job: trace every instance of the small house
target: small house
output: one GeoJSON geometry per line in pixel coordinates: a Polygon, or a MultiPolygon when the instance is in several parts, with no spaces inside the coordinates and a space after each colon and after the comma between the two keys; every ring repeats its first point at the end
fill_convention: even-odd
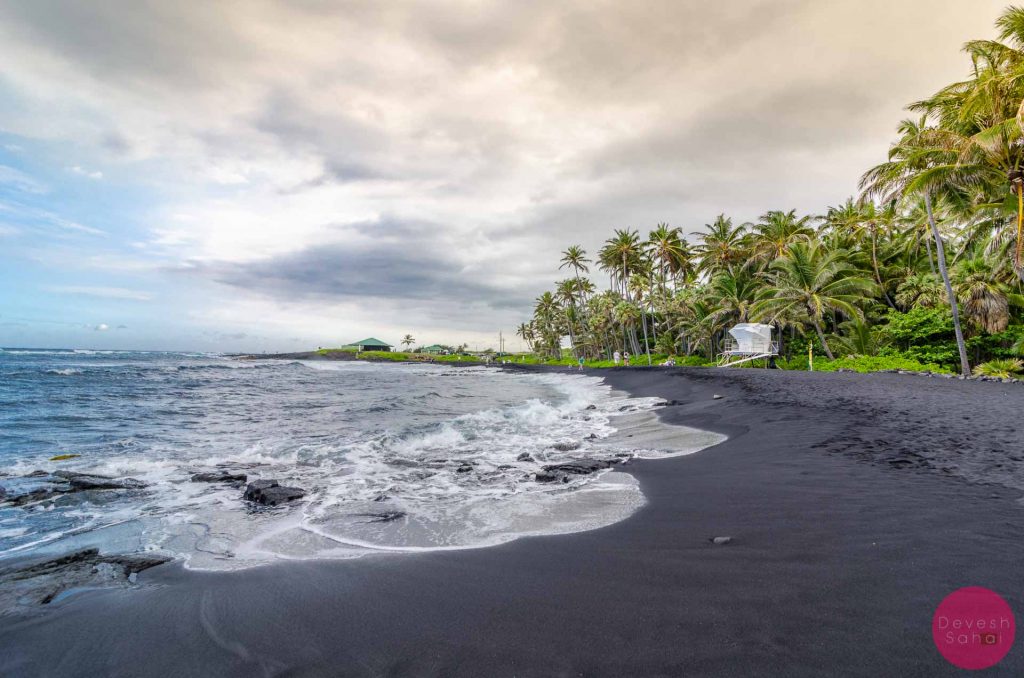
{"type": "Polygon", "coordinates": [[[393,346],[372,337],[346,345],[342,347],[344,349],[362,351],[371,351],[390,352],[393,346]]]}
{"type": "Polygon", "coordinates": [[[446,354],[450,351],[447,347],[437,344],[424,347],[421,352],[426,354],[437,355],[446,354]]]}

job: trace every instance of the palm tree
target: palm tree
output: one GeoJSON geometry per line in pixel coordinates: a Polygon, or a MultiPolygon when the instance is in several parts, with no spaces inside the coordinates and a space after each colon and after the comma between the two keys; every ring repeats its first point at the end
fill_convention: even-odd
{"type": "Polygon", "coordinates": [[[527,345],[528,351],[533,352],[534,350],[534,341],[535,337],[534,330],[532,323],[522,323],[516,328],[516,333],[527,345]]]}
{"type": "Polygon", "coordinates": [[[649,234],[645,246],[649,258],[657,263],[663,292],[665,284],[671,275],[673,282],[677,275],[689,269],[691,255],[688,244],[681,235],[680,229],[671,227],[665,223],[659,223],[649,234]]]}
{"type": "Polygon", "coordinates": [[[838,312],[850,318],[861,318],[863,314],[859,306],[865,296],[878,290],[873,282],[861,276],[850,263],[846,252],[841,250],[827,251],[820,243],[793,243],[787,254],[772,263],[773,280],[763,292],[762,297],[752,307],[750,313],[753,318],[774,322],[783,317],[796,317],[813,326],[826,354],[830,359],[834,357],[826,339],[822,326],[827,314],[838,312]]]}
{"type": "Polygon", "coordinates": [[[873,202],[860,201],[855,203],[851,197],[843,205],[829,208],[824,218],[827,229],[848,235],[852,241],[858,243],[866,239],[870,242],[870,258],[875,280],[887,303],[892,309],[896,308],[886,289],[880,269],[878,255],[878,240],[880,235],[886,233],[895,223],[895,207],[891,203],[886,209],[878,209],[873,202]]]}
{"type": "Polygon", "coordinates": [[[585,249],[578,245],[572,245],[565,250],[559,265],[559,270],[568,267],[573,270],[575,278],[575,291],[579,297],[578,307],[573,300],[574,312],[578,313],[580,323],[586,327],[586,317],[585,313],[588,289],[584,283],[579,273],[588,273],[591,260],[587,258],[585,249]]]}
{"type": "Polygon", "coordinates": [[[763,270],[773,261],[784,254],[790,245],[796,242],[807,242],[814,234],[813,223],[814,217],[807,215],[797,218],[795,209],[785,212],[779,210],[771,210],[762,215],[751,231],[751,246],[748,263],[756,266],[758,270],[763,270]]]}
{"type": "Polygon", "coordinates": [[[855,318],[842,323],[839,328],[843,331],[841,335],[833,336],[832,341],[833,346],[846,355],[859,355],[870,356],[877,355],[880,350],[890,343],[891,339],[887,340],[883,335],[873,331],[870,324],[863,320],[855,318]]]}
{"type": "Polygon", "coordinates": [[[586,251],[578,245],[572,245],[563,252],[559,268],[560,269],[568,267],[572,268],[577,278],[579,278],[579,272],[585,273],[589,271],[588,265],[592,262],[586,256],[586,251]]]}
{"type": "Polygon", "coordinates": [[[741,268],[734,272],[725,271],[720,273],[709,282],[706,291],[706,297],[714,306],[717,314],[723,318],[736,322],[747,322],[749,318],[749,312],[756,300],[758,292],[762,286],[762,282],[746,270],[741,268]]]}
{"type": "Polygon", "coordinates": [[[552,292],[545,292],[536,299],[533,325],[538,333],[543,346],[550,356],[556,358],[560,357],[560,340],[562,335],[560,321],[560,308],[557,300],[552,292]]]}
{"type": "Polygon", "coordinates": [[[1005,330],[1009,324],[1011,299],[1019,303],[1020,295],[1015,295],[1009,290],[1007,285],[999,280],[991,262],[982,257],[978,257],[963,262],[953,270],[953,284],[965,315],[975,326],[987,333],[992,334],[1005,330]]]}
{"type": "Polygon", "coordinates": [[[712,224],[705,224],[705,231],[697,233],[702,237],[702,242],[697,248],[700,258],[699,269],[711,276],[721,270],[727,270],[741,262],[746,258],[747,254],[744,241],[745,225],[733,226],[731,218],[726,218],[724,214],[720,214],[712,224]]]}
{"type": "Polygon", "coordinates": [[[556,296],[562,304],[564,311],[570,342],[573,348],[574,356],[579,357],[576,335],[574,329],[574,325],[577,319],[576,306],[576,297],[579,287],[577,279],[566,279],[556,283],[556,296]]]}
{"type": "Polygon", "coordinates": [[[408,351],[408,347],[414,344],[416,340],[412,336],[411,334],[406,334],[401,341],[401,343],[408,351]]]}
{"type": "Polygon", "coordinates": [[[599,261],[602,268],[611,272],[613,279],[613,286],[617,284],[624,296],[628,296],[628,284],[631,273],[637,268],[642,252],[641,245],[637,231],[630,229],[616,229],[613,237],[607,240],[599,255],[599,261]]]}
{"type": "Polygon", "coordinates": [[[927,120],[923,118],[918,121],[904,120],[899,127],[901,138],[890,147],[887,162],[876,166],[863,175],[860,184],[866,197],[885,196],[884,202],[923,195],[927,217],[935,244],[938,267],[945,286],[954,324],[954,329],[963,376],[970,376],[970,370],[957,302],[947,268],[943,243],[935,218],[932,201],[932,195],[945,189],[955,192],[949,185],[939,180],[946,177],[933,171],[938,162],[949,161],[948,154],[930,144],[931,129],[927,127],[927,120]]]}
{"type": "Polygon", "coordinates": [[[934,308],[948,303],[946,298],[941,279],[933,273],[916,273],[907,277],[898,287],[896,292],[895,301],[902,309],[907,310],[914,307],[927,308],[934,308]]]}

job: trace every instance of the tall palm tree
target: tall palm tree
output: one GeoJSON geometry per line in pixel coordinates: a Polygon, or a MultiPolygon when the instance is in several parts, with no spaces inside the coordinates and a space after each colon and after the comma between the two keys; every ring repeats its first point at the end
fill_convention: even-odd
{"type": "Polygon", "coordinates": [[[761,216],[751,229],[751,245],[748,264],[755,266],[757,270],[763,270],[773,261],[784,254],[790,245],[797,242],[807,242],[814,234],[813,223],[815,218],[810,215],[797,217],[795,209],[785,212],[779,210],[770,210],[761,216]]]}
{"type": "Polygon", "coordinates": [[[853,242],[870,241],[870,258],[875,280],[884,297],[887,304],[895,310],[896,306],[887,291],[880,269],[878,255],[878,242],[880,235],[886,234],[894,225],[896,214],[894,204],[880,210],[873,202],[865,201],[854,202],[851,197],[844,204],[834,207],[829,207],[824,219],[827,228],[835,232],[841,232],[849,236],[853,242]]]}
{"type": "Polygon", "coordinates": [[[752,318],[774,322],[782,317],[795,317],[803,320],[814,328],[826,354],[830,359],[834,357],[825,336],[822,325],[827,315],[837,311],[850,318],[860,318],[864,315],[859,307],[865,296],[877,291],[873,281],[863,277],[849,261],[847,253],[841,250],[826,250],[821,244],[813,243],[793,243],[786,255],[774,261],[770,267],[774,277],[750,311],[752,318]]]}
{"type": "Polygon", "coordinates": [[[577,344],[577,338],[574,326],[577,320],[577,313],[576,298],[579,287],[577,280],[570,278],[558,282],[556,286],[557,297],[562,304],[571,345],[572,345],[574,356],[578,357],[581,355],[579,351],[580,347],[577,344]]]}
{"type": "Polygon", "coordinates": [[[934,194],[948,189],[952,194],[958,191],[947,182],[943,181],[948,175],[932,171],[940,163],[948,163],[950,159],[947,152],[931,143],[933,129],[928,127],[926,117],[917,121],[905,119],[899,126],[900,138],[889,148],[888,161],[874,167],[864,174],[860,183],[865,197],[884,196],[884,202],[917,197],[924,197],[925,210],[935,244],[938,267],[947,293],[947,297],[953,318],[954,329],[961,365],[961,372],[964,377],[971,375],[957,302],[948,271],[942,237],[939,232],[934,213],[932,199],[934,194]]]}
{"type": "Polygon", "coordinates": [[[611,272],[613,279],[613,285],[617,285],[624,296],[628,296],[628,284],[630,275],[637,268],[642,252],[642,248],[637,231],[632,229],[615,229],[613,237],[607,240],[599,255],[599,262],[602,268],[611,272]]]}
{"type": "Polygon", "coordinates": [[[720,273],[709,282],[706,291],[706,299],[712,303],[720,317],[735,322],[748,322],[751,308],[755,302],[759,291],[763,286],[762,281],[750,273],[747,269],[740,268],[733,272],[725,271],[720,273]]]}
{"type": "MultiPolygon", "coordinates": [[[[625,299],[630,299],[630,289],[629,284],[631,275],[642,267],[643,249],[637,230],[631,229],[616,229],[612,238],[607,240],[599,253],[599,265],[604,269],[610,272],[613,286],[618,288],[625,299]]],[[[634,352],[639,352],[639,344],[636,335],[635,325],[630,324],[626,329],[634,352]]]]}
{"type": "Polygon", "coordinates": [[[647,240],[644,245],[648,256],[657,266],[660,274],[659,278],[663,290],[668,279],[675,280],[678,274],[683,273],[689,269],[691,253],[687,242],[682,236],[679,228],[674,228],[665,223],[659,223],[649,234],[647,240]]]}
{"type": "Polygon", "coordinates": [[[534,330],[532,323],[522,323],[516,328],[516,333],[527,345],[528,351],[533,352],[534,350],[534,341],[535,337],[534,330]]]}
{"type": "Polygon", "coordinates": [[[947,152],[946,162],[933,166],[932,171],[942,176],[944,182],[968,191],[980,191],[982,199],[991,206],[1005,205],[1007,213],[1016,212],[1016,242],[1013,268],[1024,282],[1024,102],[1024,10],[1010,6],[997,21],[1001,39],[1011,44],[990,40],[974,40],[964,44],[964,51],[970,56],[973,68],[969,78],[949,85],[927,99],[912,104],[910,108],[930,116],[936,123],[931,140],[933,145],[947,152]],[[1007,203],[1005,189],[1010,189],[1015,199],[1007,203]]]}
{"type": "Polygon", "coordinates": [[[544,292],[535,300],[534,325],[545,349],[551,357],[556,358],[560,357],[560,341],[561,335],[560,310],[559,303],[552,292],[544,292]]]}
{"type": "Polygon", "coordinates": [[[563,252],[559,267],[560,270],[567,267],[572,269],[574,274],[576,283],[575,288],[579,301],[578,305],[573,301],[574,311],[578,314],[580,323],[586,327],[586,307],[588,288],[583,282],[580,273],[589,273],[589,264],[593,262],[587,258],[587,252],[579,245],[571,245],[563,252]]]}
{"type": "Polygon", "coordinates": [[[724,214],[719,214],[713,223],[705,225],[703,232],[698,232],[702,240],[697,249],[700,258],[699,269],[710,276],[722,270],[728,270],[745,260],[747,255],[744,237],[746,229],[745,225],[734,226],[731,218],[727,218],[724,214]]]}

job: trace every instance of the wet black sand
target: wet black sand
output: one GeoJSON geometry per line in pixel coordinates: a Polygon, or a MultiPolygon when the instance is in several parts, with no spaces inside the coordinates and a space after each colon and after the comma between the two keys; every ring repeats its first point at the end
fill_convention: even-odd
{"type": "MultiPolygon", "coordinates": [[[[656,368],[604,371],[610,384],[633,393],[682,401],[660,411],[665,420],[727,433],[729,441],[688,457],[630,464],[650,503],[630,519],[590,533],[525,539],[494,548],[348,561],[282,564],[235,573],[191,573],[169,564],[142,573],[146,588],[89,591],[60,601],[40,615],[0,617],[0,676],[939,676],[964,674],[943,661],[931,641],[931,619],[937,604],[952,590],[973,584],[1001,592],[1021,619],[1024,608],[1024,441],[1017,425],[1024,410],[1024,385],[970,382],[914,376],[786,373],[751,370],[669,370],[656,368]],[[714,547],[708,539],[731,535],[733,543],[714,547]]],[[[1024,675],[1024,640],[1020,639],[1005,661],[983,675],[1024,675]]]]}

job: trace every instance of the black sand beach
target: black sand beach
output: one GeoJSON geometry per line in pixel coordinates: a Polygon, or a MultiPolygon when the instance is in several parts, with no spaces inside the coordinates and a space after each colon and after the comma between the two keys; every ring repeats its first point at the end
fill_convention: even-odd
{"type": "MultiPolygon", "coordinates": [[[[1024,444],[1017,425],[1024,406],[1024,385],[974,382],[891,374],[872,375],[658,368],[603,371],[609,383],[632,394],[680,401],[659,411],[665,420],[729,434],[727,442],[691,456],[630,464],[649,503],[629,519],[603,529],[570,535],[523,539],[494,548],[348,561],[288,563],[233,573],[194,573],[170,564],[146,571],[139,577],[151,587],[86,592],[55,603],[42,614],[0,617],[0,676],[947,676],[963,674],[940,657],[931,638],[931,617],[943,597],[961,586],[984,586],[999,592],[1020,616],[1024,611],[1024,444]],[[733,536],[732,543],[717,547],[708,541],[715,536],[733,536]]],[[[985,676],[1024,675],[1024,649],[1019,646],[985,676]]]]}

